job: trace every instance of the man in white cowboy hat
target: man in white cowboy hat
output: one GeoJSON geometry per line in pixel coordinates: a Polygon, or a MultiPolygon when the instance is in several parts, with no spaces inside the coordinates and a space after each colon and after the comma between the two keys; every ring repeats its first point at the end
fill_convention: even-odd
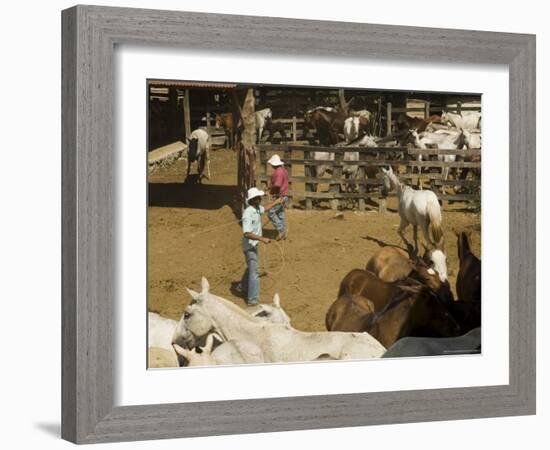
{"type": "Polygon", "coordinates": [[[243,250],[245,257],[247,267],[240,282],[232,288],[238,296],[246,295],[246,301],[249,306],[255,305],[259,303],[260,286],[259,273],[259,243],[269,244],[271,240],[262,236],[262,216],[265,211],[269,211],[282,200],[278,199],[264,207],[260,204],[265,193],[255,187],[248,189],[247,196],[248,207],[244,211],[242,217],[243,239],[242,237],[243,250]]]}
{"type": "Polygon", "coordinates": [[[267,162],[272,166],[273,170],[270,183],[268,187],[273,199],[281,199],[281,203],[272,208],[269,212],[268,216],[278,232],[278,240],[287,238],[287,231],[285,217],[285,206],[288,200],[289,181],[288,174],[284,166],[284,162],[281,161],[279,155],[275,154],[267,162]]]}

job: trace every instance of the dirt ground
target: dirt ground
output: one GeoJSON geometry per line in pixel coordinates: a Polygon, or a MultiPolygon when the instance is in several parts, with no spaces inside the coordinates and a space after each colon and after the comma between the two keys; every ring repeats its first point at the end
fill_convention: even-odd
{"type": "MultiPolygon", "coordinates": [[[[232,295],[230,291],[231,283],[239,280],[245,268],[241,245],[241,229],[234,212],[238,207],[236,181],[236,154],[226,148],[211,153],[212,180],[205,180],[202,185],[183,185],[187,163],[182,160],[149,176],[148,238],[148,310],[178,320],[191,299],[184,287],[199,289],[201,276],[207,276],[211,286],[211,291],[244,307],[244,301],[232,295]]],[[[402,245],[396,231],[399,223],[395,199],[388,199],[388,214],[379,214],[374,204],[367,212],[345,210],[338,213],[329,209],[308,211],[295,208],[287,210],[289,237],[286,241],[261,246],[260,253],[262,268],[268,273],[261,278],[261,303],[270,303],[275,292],[280,293],[282,305],[289,315],[295,328],[306,331],[325,330],[324,321],[326,311],[334,300],[341,280],[353,268],[364,268],[371,255],[383,244],[402,245]]],[[[452,205],[444,205],[443,220],[450,282],[454,291],[458,265],[457,248],[453,228],[473,231],[473,251],[480,256],[481,223],[479,214],[466,211],[465,204],[456,203],[452,205]]],[[[270,223],[264,229],[264,235],[272,238],[276,235],[270,223]]],[[[412,241],[412,229],[408,229],[407,237],[412,241]]]]}

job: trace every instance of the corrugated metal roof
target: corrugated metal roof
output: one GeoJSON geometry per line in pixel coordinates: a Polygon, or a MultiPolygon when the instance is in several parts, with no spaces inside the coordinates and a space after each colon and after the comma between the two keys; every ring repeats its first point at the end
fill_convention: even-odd
{"type": "Polygon", "coordinates": [[[185,87],[206,88],[227,89],[231,89],[237,87],[236,83],[207,82],[197,81],[186,81],[164,80],[148,80],[148,84],[151,86],[172,86],[185,87]]]}

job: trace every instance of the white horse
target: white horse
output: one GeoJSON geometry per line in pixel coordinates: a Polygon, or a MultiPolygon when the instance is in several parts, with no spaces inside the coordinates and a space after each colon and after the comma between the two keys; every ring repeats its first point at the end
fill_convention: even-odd
{"type": "Polygon", "coordinates": [[[481,147],[481,134],[480,132],[465,130],[463,132],[467,149],[480,149],[481,147]]]}
{"type": "Polygon", "coordinates": [[[429,190],[414,191],[410,186],[403,185],[395,174],[390,166],[388,169],[381,168],[383,175],[383,186],[382,193],[386,195],[388,191],[395,189],[398,197],[399,206],[398,208],[401,221],[397,232],[409,249],[410,245],[405,237],[404,231],[409,224],[413,224],[413,237],[415,244],[414,251],[418,253],[418,242],[417,237],[418,225],[421,228],[424,238],[429,245],[440,248],[443,246],[442,217],[440,206],[436,194],[429,190]]]}
{"type": "MultiPolygon", "coordinates": [[[[462,130],[451,131],[424,132],[420,134],[415,130],[411,130],[411,135],[414,141],[415,146],[422,149],[428,149],[429,146],[434,146],[440,150],[451,150],[462,149],[464,146],[466,141],[465,132],[462,130]]],[[[443,155],[437,155],[438,161],[445,162],[456,162],[456,154],[445,154],[443,155]]],[[[447,167],[443,167],[441,172],[444,180],[448,179],[450,169],[447,167]]],[[[421,160],[421,155],[419,155],[419,160],[421,160]]]]}
{"type": "Polygon", "coordinates": [[[190,349],[184,348],[174,343],[174,350],[188,362],[187,367],[200,366],[223,365],[263,363],[265,359],[261,350],[257,345],[250,341],[236,340],[222,341],[221,337],[217,336],[214,332],[207,337],[205,346],[201,348],[200,354],[196,348],[190,349]],[[214,340],[218,340],[222,343],[213,350],[214,340]]]}
{"type": "Polygon", "coordinates": [[[189,290],[193,300],[186,310],[178,326],[183,335],[177,339],[185,343],[182,347],[193,348],[200,339],[213,332],[219,334],[225,341],[240,340],[252,342],[261,349],[266,362],[287,362],[310,361],[327,358],[342,359],[362,359],[379,357],[386,350],[379,342],[367,333],[321,332],[301,332],[287,325],[269,323],[253,317],[229,301],[210,293],[208,281],[203,276],[201,293],[189,290]]]}
{"type": "Polygon", "coordinates": [[[188,151],[187,158],[188,162],[187,167],[187,177],[189,177],[191,164],[196,161],[197,163],[197,170],[199,177],[199,182],[203,175],[206,166],[206,178],[210,179],[211,175],[210,170],[210,137],[207,131],[199,128],[193,131],[187,140],[188,144],[188,151]]]}
{"type": "Polygon", "coordinates": [[[468,130],[475,130],[480,128],[481,122],[481,112],[471,111],[473,112],[465,112],[458,114],[448,112],[444,112],[441,117],[441,123],[447,123],[457,128],[468,130]]]}
{"type": "Polygon", "coordinates": [[[258,135],[257,142],[261,144],[261,140],[266,123],[267,119],[272,119],[272,112],[270,108],[266,108],[255,112],[255,125],[258,135]]]}

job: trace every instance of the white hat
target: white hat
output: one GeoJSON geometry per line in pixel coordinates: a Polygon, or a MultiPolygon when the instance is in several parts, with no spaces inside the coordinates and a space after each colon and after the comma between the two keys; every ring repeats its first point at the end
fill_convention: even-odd
{"type": "Polygon", "coordinates": [[[247,193],[247,202],[256,197],[263,196],[265,195],[265,193],[255,187],[253,187],[249,189],[247,193]]]}
{"type": "Polygon", "coordinates": [[[275,154],[267,161],[270,165],[275,166],[277,166],[284,165],[284,161],[283,163],[280,158],[277,154],[275,154]]]}

